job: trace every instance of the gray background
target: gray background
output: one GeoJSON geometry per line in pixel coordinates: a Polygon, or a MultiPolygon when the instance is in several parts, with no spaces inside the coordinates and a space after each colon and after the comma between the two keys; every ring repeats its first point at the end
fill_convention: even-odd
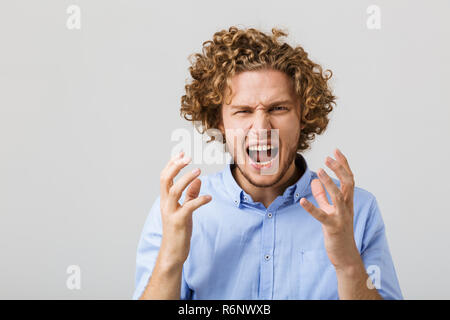
{"type": "MultiPolygon", "coordinates": [[[[450,298],[448,271],[450,267],[448,231],[450,208],[448,194],[450,153],[448,145],[450,112],[449,104],[450,52],[450,1],[438,1],[165,1],[107,0],[37,1],[1,0],[0,7],[0,242],[1,247],[0,298],[130,299],[134,288],[135,256],[137,243],[146,215],[158,193],[159,173],[176,145],[170,138],[176,127],[191,130],[191,125],[179,117],[180,100],[188,74],[188,55],[201,49],[202,42],[211,38],[214,32],[232,25],[256,27],[268,32],[274,26],[288,29],[291,44],[301,44],[314,60],[335,73],[332,83],[338,102],[328,129],[304,155],[312,169],[325,168],[324,160],[337,146],[348,156],[358,186],[373,193],[378,199],[385,223],[390,247],[404,296],[408,299],[450,298]],[[66,9],[71,3],[81,7],[81,30],[68,30],[66,9]],[[381,30],[368,30],[366,8],[373,3],[381,8],[381,30]],[[81,267],[81,290],[68,290],[66,269],[70,264],[81,267]]],[[[223,167],[202,165],[203,173],[213,172],[223,167]]]]}

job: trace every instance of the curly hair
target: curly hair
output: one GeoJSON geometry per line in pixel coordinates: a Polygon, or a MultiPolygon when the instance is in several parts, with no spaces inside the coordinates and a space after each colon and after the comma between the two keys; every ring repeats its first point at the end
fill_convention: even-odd
{"type": "MultiPolygon", "coordinates": [[[[293,47],[286,43],[279,41],[279,37],[286,37],[288,33],[273,27],[271,36],[253,28],[241,29],[233,26],[226,30],[222,30],[214,34],[213,39],[203,42],[202,54],[198,53],[191,54],[188,59],[191,65],[189,69],[192,81],[185,85],[186,94],[181,97],[181,104],[180,115],[187,120],[202,125],[196,129],[203,134],[207,129],[217,128],[221,120],[221,107],[226,96],[226,88],[232,97],[231,77],[239,72],[267,69],[282,71],[293,80],[295,92],[300,99],[301,121],[304,126],[301,130],[297,150],[302,151],[308,149],[316,134],[321,134],[327,127],[329,120],[327,116],[333,109],[336,97],[332,93],[327,83],[332,76],[331,70],[322,71],[322,67],[309,59],[308,55],[301,46],[293,47]]],[[[214,141],[213,136],[208,142],[214,141]]]]}

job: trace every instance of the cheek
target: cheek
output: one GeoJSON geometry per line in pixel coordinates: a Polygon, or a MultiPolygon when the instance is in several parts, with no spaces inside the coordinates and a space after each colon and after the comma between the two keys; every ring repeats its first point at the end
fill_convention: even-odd
{"type": "Polygon", "coordinates": [[[248,120],[236,118],[225,118],[223,122],[226,140],[231,142],[234,141],[234,143],[240,143],[245,142],[246,134],[246,133],[251,126],[251,124],[248,120]]]}
{"type": "Polygon", "coordinates": [[[226,140],[226,144],[228,149],[231,154],[235,155],[240,152],[244,150],[243,146],[245,145],[245,136],[242,132],[239,127],[235,128],[230,127],[226,127],[225,138],[226,140]]]}
{"type": "Polygon", "coordinates": [[[230,129],[242,129],[244,130],[250,127],[252,122],[250,118],[248,116],[247,118],[241,117],[227,117],[223,120],[224,126],[225,128],[230,129]]]}
{"type": "Polygon", "coordinates": [[[300,121],[284,121],[283,123],[278,126],[279,130],[279,137],[281,144],[285,146],[286,147],[290,147],[297,144],[299,135],[300,135],[300,121]]]}

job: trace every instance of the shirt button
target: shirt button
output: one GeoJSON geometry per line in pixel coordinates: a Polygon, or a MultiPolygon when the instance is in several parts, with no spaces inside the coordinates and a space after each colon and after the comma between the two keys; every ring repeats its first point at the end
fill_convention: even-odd
{"type": "Polygon", "coordinates": [[[246,197],[243,198],[245,199],[243,200],[248,201],[248,198],[246,197]]]}
{"type": "Polygon", "coordinates": [[[266,261],[270,260],[270,255],[265,255],[264,257],[266,261]]]}
{"type": "Polygon", "coordinates": [[[238,204],[238,200],[234,200],[235,204],[238,204]]]}
{"type": "Polygon", "coordinates": [[[299,193],[296,193],[295,196],[298,197],[299,197],[299,193]]]}
{"type": "Polygon", "coordinates": [[[272,218],[272,213],[270,211],[268,214],[268,218],[272,218]]]}

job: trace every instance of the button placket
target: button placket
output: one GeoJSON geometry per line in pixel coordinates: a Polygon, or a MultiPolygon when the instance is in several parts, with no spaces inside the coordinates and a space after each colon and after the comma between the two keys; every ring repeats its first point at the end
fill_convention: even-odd
{"type": "Polygon", "coordinates": [[[275,228],[274,214],[273,210],[267,211],[265,217],[263,221],[262,240],[262,260],[260,282],[260,299],[272,299],[273,295],[273,285],[274,263],[273,254],[274,250],[275,228]]]}

